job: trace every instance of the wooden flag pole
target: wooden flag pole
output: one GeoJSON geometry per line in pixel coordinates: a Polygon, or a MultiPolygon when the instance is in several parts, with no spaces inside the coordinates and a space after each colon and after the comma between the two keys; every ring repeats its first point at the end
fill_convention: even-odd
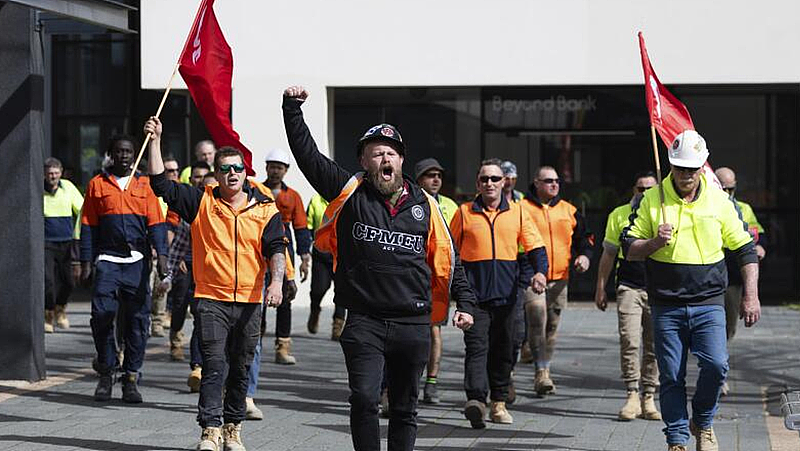
{"type": "MultiPolygon", "coordinates": [[[[155,115],[158,119],[164,106],[172,85],[174,79],[178,72],[180,62],[178,62],[175,67],[169,80],[167,86],[155,115]]],[[[131,177],[127,181],[124,190],[126,190],[129,186],[146,148],[153,134],[148,133],[142,145],[134,164],[133,163],[131,177]]]]}
{"type": "Polygon", "coordinates": [[[660,161],[656,137],[656,131],[654,126],[651,122],[651,135],[654,155],[656,171],[657,181],[659,189],[660,200],[660,204],[662,216],[662,224],[666,224],[666,217],[664,189],[663,189],[661,169],[660,165],[660,161]]]}

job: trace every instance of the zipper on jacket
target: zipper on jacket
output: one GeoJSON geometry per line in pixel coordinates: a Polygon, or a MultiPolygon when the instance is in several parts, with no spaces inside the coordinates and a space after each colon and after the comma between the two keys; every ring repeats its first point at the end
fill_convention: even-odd
{"type": "MultiPolygon", "coordinates": [[[[550,221],[549,214],[549,208],[543,204],[543,209],[548,229],[550,241],[550,247],[553,253],[553,259],[555,262],[555,255],[556,249],[554,245],[552,230],[552,225],[550,221]]],[[[554,275],[554,264],[551,264],[548,270],[549,274],[548,275],[548,279],[552,279],[554,275]]],[[[569,263],[567,269],[569,271],[569,263]]]]}

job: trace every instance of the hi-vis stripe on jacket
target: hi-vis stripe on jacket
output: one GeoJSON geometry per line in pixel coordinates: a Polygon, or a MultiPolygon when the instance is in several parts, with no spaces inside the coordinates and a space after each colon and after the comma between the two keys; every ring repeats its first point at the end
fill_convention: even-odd
{"type": "Polygon", "coordinates": [[[123,257],[128,257],[132,248],[146,256],[150,255],[150,246],[154,247],[158,255],[167,255],[166,234],[166,226],[160,205],[150,186],[148,177],[137,173],[130,182],[128,189],[124,191],[110,174],[102,173],[91,179],[87,187],[82,211],[81,248],[81,261],[90,261],[101,254],[123,257]]]}
{"type": "MultiPolygon", "coordinates": [[[[688,203],[677,194],[673,185],[673,178],[671,174],[663,180],[666,222],[673,225],[673,236],[668,244],[650,255],[646,261],[648,293],[651,300],[662,303],[675,303],[698,304],[706,301],[721,302],[720,295],[724,294],[727,284],[727,273],[724,258],[723,248],[731,249],[738,256],[740,264],[755,263],[757,259],[751,237],[737,207],[724,191],[709,186],[702,174],[697,199],[688,203]]],[[[645,193],[638,207],[633,210],[629,224],[622,232],[623,251],[627,253],[632,242],[638,239],[650,239],[657,236],[659,224],[663,223],[658,189],[649,189],[645,193]]]]}
{"type": "Polygon", "coordinates": [[[459,250],[467,276],[479,302],[489,302],[493,305],[506,305],[515,302],[519,280],[519,270],[517,258],[520,245],[533,261],[534,272],[546,274],[548,265],[543,241],[530,218],[517,203],[511,203],[503,196],[497,210],[489,210],[479,195],[474,201],[462,204],[456,212],[451,223],[451,228],[456,246],[459,250]]]}
{"type": "MultiPolygon", "coordinates": [[[[387,235],[371,238],[378,240],[385,240],[390,243],[395,243],[399,246],[412,246],[426,249],[426,261],[431,270],[431,321],[435,323],[443,321],[448,310],[449,294],[456,261],[455,251],[445,218],[433,197],[422,191],[426,197],[430,211],[428,232],[425,243],[415,241],[412,235],[373,228],[363,227],[364,239],[373,234],[387,235]]],[[[333,254],[334,271],[336,271],[339,251],[336,224],[343,206],[352,196],[363,181],[364,172],[359,172],[352,177],[343,188],[341,194],[328,205],[323,216],[322,223],[315,235],[315,246],[318,250],[333,254]]],[[[354,229],[354,233],[362,233],[354,229]]]]}

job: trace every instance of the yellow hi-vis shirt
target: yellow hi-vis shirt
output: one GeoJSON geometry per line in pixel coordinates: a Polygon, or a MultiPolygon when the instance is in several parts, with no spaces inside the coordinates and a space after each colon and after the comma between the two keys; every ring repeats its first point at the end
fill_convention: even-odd
{"type": "Polygon", "coordinates": [[[650,255],[646,260],[648,295],[657,303],[684,303],[688,304],[719,303],[727,285],[727,271],[725,265],[723,248],[731,249],[737,254],[740,264],[757,262],[751,237],[737,207],[724,191],[709,187],[703,174],[701,178],[698,196],[693,202],[687,202],[678,195],[673,185],[673,178],[671,173],[663,182],[665,201],[666,221],[662,221],[662,217],[658,188],[646,191],[638,207],[633,210],[629,223],[622,233],[623,249],[626,254],[631,243],[637,239],[650,239],[657,236],[659,224],[666,222],[673,226],[673,235],[668,244],[650,255]]]}

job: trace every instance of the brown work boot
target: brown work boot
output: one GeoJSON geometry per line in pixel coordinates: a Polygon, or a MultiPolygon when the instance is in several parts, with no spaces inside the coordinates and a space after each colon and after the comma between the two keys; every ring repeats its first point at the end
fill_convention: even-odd
{"type": "Polygon", "coordinates": [[[195,365],[192,369],[190,374],[187,380],[187,384],[189,387],[191,393],[195,393],[199,392],[201,383],[202,375],[202,367],[199,365],[195,365]]]}
{"type": "Polygon", "coordinates": [[[54,325],[55,319],[55,315],[54,310],[45,310],[45,314],[44,329],[45,333],[53,333],[55,329],[54,325]]]}
{"type": "Polygon", "coordinates": [[[171,331],[170,334],[170,356],[172,361],[183,361],[184,359],[183,342],[179,334],[171,331]]]}
{"type": "Polygon", "coordinates": [[[531,351],[529,344],[526,340],[521,347],[520,352],[519,363],[526,364],[530,364],[534,362],[534,358],[531,351]]]}
{"type": "Polygon", "coordinates": [[[547,394],[551,394],[555,393],[555,385],[550,377],[549,368],[543,368],[538,370],[537,368],[534,381],[534,388],[536,392],[539,396],[543,396],[547,394]]]}
{"type": "Polygon", "coordinates": [[[200,451],[220,451],[222,447],[222,442],[221,427],[207,427],[202,430],[201,439],[195,450],[200,451]]]}
{"type": "Polygon", "coordinates": [[[668,445],[668,451],[688,451],[687,447],[684,445],[668,445]]]}
{"type": "Polygon", "coordinates": [[[634,390],[629,390],[627,393],[627,397],[626,402],[618,414],[618,419],[621,421],[630,421],[642,414],[642,402],[639,397],[638,391],[634,390]]]}
{"type": "Polygon", "coordinates": [[[662,417],[656,406],[654,398],[654,393],[645,393],[641,400],[641,415],[643,419],[650,420],[662,420],[662,417]]]}
{"type": "Polygon", "coordinates": [[[321,309],[317,308],[312,308],[310,312],[307,324],[308,333],[315,334],[318,332],[319,320],[321,309]]]}
{"type": "Polygon", "coordinates": [[[65,329],[70,329],[70,324],[66,314],[66,305],[56,305],[55,310],[55,324],[58,328],[65,329]]]}
{"type": "Polygon", "coordinates": [[[335,341],[339,341],[339,340],[344,328],[345,320],[340,318],[334,318],[332,325],[331,340],[335,341]]]}
{"type": "Polygon", "coordinates": [[[464,413],[465,417],[469,420],[472,428],[475,429],[482,429],[486,427],[485,419],[486,411],[486,407],[484,403],[477,400],[470,400],[465,404],[464,413]]]}
{"type": "Polygon", "coordinates": [[[296,359],[291,353],[291,338],[280,338],[276,338],[275,345],[275,363],[280,364],[288,365],[292,365],[296,364],[296,359]]]}
{"type": "Polygon", "coordinates": [[[696,451],[718,451],[719,449],[717,440],[712,426],[704,429],[699,428],[690,420],[690,433],[695,436],[696,442],[696,451]]]}
{"type": "Polygon", "coordinates": [[[151,336],[154,337],[164,337],[166,334],[164,328],[161,323],[157,322],[154,319],[151,325],[151,336]]]}
{"type": "Polygon", "coordinates": [[[492,422],[502,424],[513,424],[513,418],[506,408],[506,403],[501,401],[491,401],[490,417],[492,422]]]}
{"type": "Polygon", "coordinates": [[[227,423],[222,426],[222,438],[224,446],[224,451],[246,451],[241,438],[242,423],[227,423]]]}

